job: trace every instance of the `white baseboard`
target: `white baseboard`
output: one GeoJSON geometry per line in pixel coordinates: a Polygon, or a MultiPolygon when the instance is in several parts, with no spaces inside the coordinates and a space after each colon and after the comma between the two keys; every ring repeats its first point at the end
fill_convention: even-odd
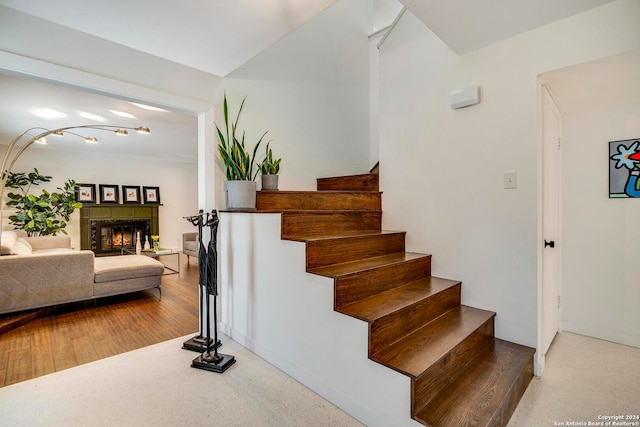
{"type": "Polygon", "coordinates": [[[635,347],[640,348],[640,335],[625,333],[621,331],[616,331],[591,325],[586,325],[581,323],[568,321],[562,321],[562,327],[564,331],[570,332],[586,336],[635,347]]]}

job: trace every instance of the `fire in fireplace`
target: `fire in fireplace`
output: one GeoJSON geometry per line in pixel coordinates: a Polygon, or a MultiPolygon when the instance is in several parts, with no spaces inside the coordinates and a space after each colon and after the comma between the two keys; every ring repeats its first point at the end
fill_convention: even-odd
{"type": "Polygon", "coordinates": [[[144,242],[144,238],[150,234],[150,220],[95,220],[91,222],[91,249],[97,254],[106,254],[119,252],[124,248],[131,249],[135,247],[136,241],[136,234],[140,233],[141,242],[144,242]]]}

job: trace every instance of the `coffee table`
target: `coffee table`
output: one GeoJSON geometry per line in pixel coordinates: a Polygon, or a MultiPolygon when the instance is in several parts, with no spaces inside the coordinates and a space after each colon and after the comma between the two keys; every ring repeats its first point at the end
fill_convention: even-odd
{"type": "MultiPolygon", "coordinates": [[[[159,248],[159,253],[152,250],[142,250],[140,254],[156,259],[162,263],[165,268],[165,271],[168,270],[169,272],[164,272],[163,275],[178,274],[180,271],[180,265],[179,252],[164,248],[159,248]],[[170,256],[175,256],[176,258],[175,268],[172,266],[166,264],[160,257],[168,257],[170,256]]],[[[135,248],[122,248],[121,255],[128,254],[136,254],[135,248]]]]}

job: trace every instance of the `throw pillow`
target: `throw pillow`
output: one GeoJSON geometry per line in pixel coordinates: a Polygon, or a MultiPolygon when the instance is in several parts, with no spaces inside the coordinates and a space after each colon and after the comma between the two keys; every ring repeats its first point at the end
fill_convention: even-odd
{"type": "Polygon", "coordinates": [[[12,254],[17,255],[32,255],[32,247],[28,241],[27,241],[23,238],[18,238],[12,249],[12,254]]]}
{"type": "Polygon", "coordinates": [[[7,255],[12,253],[13,246],[15,245],[17,237],[16,233],[12,231],[3,231],[0,236],[0,255],[7,255]]]}

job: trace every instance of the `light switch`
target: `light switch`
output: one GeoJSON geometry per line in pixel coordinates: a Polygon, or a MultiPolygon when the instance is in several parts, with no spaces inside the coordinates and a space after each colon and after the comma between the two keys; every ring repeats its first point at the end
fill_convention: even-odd
{"type": "Polygon", "coordinates": [[[504,175],[504,188],[507,189],[516,189],[517,187],[517,172],[515,171],[511,171],[509,172],[505,172],[504,175]]]}

